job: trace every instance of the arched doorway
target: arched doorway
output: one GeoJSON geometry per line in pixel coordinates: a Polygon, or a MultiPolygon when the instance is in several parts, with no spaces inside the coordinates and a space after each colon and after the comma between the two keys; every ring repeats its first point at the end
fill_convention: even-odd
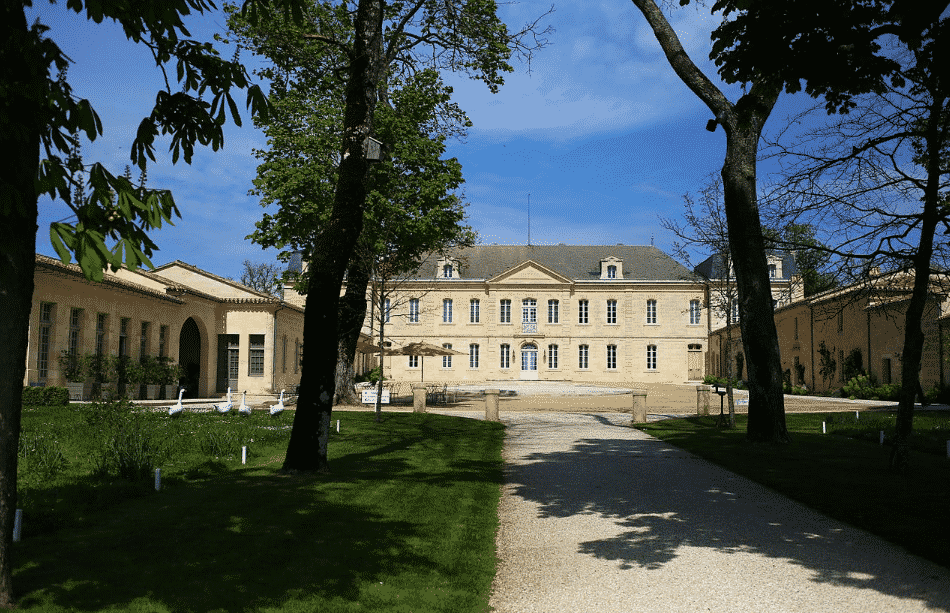
{"type": "Polygon", "coordinates": [[[536,344],[530,343],[522,346],[521,351],[521,367],[520,380],[538,380],[538,364],[537,359],[538,350],[536,344]]]}
{"type": "Polygon", "coordinates": [[[184,396],[194,398],[199,396],[200,366],[200,354],[201,340],[199,328],[194,320],[189,317],[182,326],[179,339],[179,355],[178,362],[182,370],[182,376],[179,383],[186,389],[184,396]]]}

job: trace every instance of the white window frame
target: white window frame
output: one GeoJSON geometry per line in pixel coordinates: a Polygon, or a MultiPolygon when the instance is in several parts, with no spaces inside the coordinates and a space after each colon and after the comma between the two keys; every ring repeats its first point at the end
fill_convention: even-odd
{"type": "Polygon", "coordinates": [[[653,324],[657,324],[657,299],[648,299],[646,302],[646,324],[652,325],[653,324]]]}
{"type": "MultiPolygon", "coordinates": [[[[442,366],[444,369],[452,368],[452,355],[448,355],[444,356],[443,355],[442,366]]],[[[442,347],[446,349],[452,349],[452,345],[449,343],[443,343],[442,347]]]]}
{"type": "Polygon", "coordinates": [[[420,302],[418,298],[411,298],[409,301],[409,314],[408,323],[419,323],[419,312],[420,302]]]}
{"type": "Polygon", "coordinates": [[[609,370],[617,370],[617,346],[613,344],[608,344],[606,347],[606,368],[609,370]]]}
{"type": "Polygon", "coordinates": [[[549,299],[548,302],[548,324],[559,324],[559,301],[556,299],[549,299]]]}
{"type": "Polygon", "coordinates": [[[689,306],[689,321],[690,325],[697,325],[701,323],[701,304],[700,300],[695,299],[690,301],[689,306]]]}
{"type": "Polygon", "coordinates": [[[470,304],[470,323],[480,323],[480,301],[477,299],[471,299],[470,304]]]}
{"type": "Polygon", "coordinates": [[[581,344],[578,348],[578,369],[589,369],[589,345],[585,344],[581,344]]]}
{"type": "Polygon", "coordinates": [[[608,299],[606,306],[606,324],[613,325],[617,323],[617,300],[613,299],[608,299]]]}
{"type": "Polygon", "coordinates": [[[609,279],[616,279],[617,267],[618,266],[611,264],[606,267],[606,277],[609,279]]]}
{"type": "Polygon", "coordinates": [[[646,352],[646,370],[651,371],[657,371],[657,345],[652,345],[647,345],[646,352]]]}
{"type": "Polygon", "coordinates": [[[474,343],[469,345],[469,356],[470,360],[469,367],[472,369],[477,369],[479,366],[479,345],[474,343]]]}
{"type": "Polygon", "coordinates": [[[391,307],[391,303],[389,298],[386,298],[384,302],[384,323],[390,323],[391,307]]]}
{"type": "Polygon", "coordinates": [[[443,299],[443,323],[452,323],[453,319],[453,299],[443,299]]]}
{"type": "Polygon", "coordinates": [[[408,368],[414,369],[419,367],[419,355],[409,355],[408,358],[408,368]]]}
{"type": "Polygon", "coordinates": [[[511,299],[500,299],[499,319],[499,323],[506,324],[511,324],[511,299]]]}
{"type": "Polygon", "coordinates": [[[499,356],[500,360],[500,368],[505,370],[510,369],[510,365],[511,349],[509,344],[500,344],[500,352],[499,356]]]}
{"type": "Polygon", "coordinates": [[[550,344],[547,349],[547,353],[548,369],[554,370],[558,369],[558,344],[550,344]]]}
{"type": "Polygon", "coordinates": [[[585,299],[580,299],[578,302],[578,324],[589,324],[589,300],[585,299]]]}

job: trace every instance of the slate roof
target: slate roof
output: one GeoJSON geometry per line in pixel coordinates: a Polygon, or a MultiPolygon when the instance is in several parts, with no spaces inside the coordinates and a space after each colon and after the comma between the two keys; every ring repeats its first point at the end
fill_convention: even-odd
{"type": "MultiPolygon", "coordinates": [[[[478,245],[453,252],[449,256],[459,261],[459,278],[463,280],[485,280],[493,278],[528,260],[538,263],[576,281],[598,280],[601,276],[600,261],[612,256],[622,261],[622,279],[630,281],[694,281],[698,279],[694,274],[660,250],[651,246],[605,245],[478,245]]],[[[423,261],[414,279],[433,279],[436,274],[436,266],[441,256],[437,254],[431,254],[423,261]]]]}
{"type": "MultiPolygon", "coordinates": [[[[720,255],[712,255],[694,268],[695,273],[704,279],[723,279],[727,277],[724,264],[724,258],[720,255]]],[[[779,251],[768,251],[768,255],[779,257],[782,262],[782,277],[777,277],[777,279],[784,280],[789,280],[794,276],[799,274],[794,256],[791,253],[779,251]]]]}

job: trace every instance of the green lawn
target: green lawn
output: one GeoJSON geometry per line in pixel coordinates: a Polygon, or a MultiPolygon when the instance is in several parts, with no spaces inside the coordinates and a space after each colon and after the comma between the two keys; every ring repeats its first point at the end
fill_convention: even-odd
{"type": "Polygon", "coordinates": [[[794,442],[780,446],[748,443],[745,439],[746,415],[737,415],[738,428],[732,431],[715,428],[715,417],[696,417],[666,420],[637,426],[651,435],[682,448],[799,501],[828,515],[881,536],[939,564],[950,567],[950,531],[946,528],[950,513],[950,461],[946,457],[946,440],[950,438],[950,413],[920,412],[915,418],[915,449],[912,453],[911,471],[905,475],[888,471],[890,447],[887,443],[893,433],[893,414],[865,412],[856,421],[854,413],[810,414],[789,414],[786,421],[794,442]],[[885,446],[879,445],[879,432],[885,431],[885,446]],[[826,422],[827,434],[822,434],[822,421],[826,422]]]}
{"type": "Polygon", "coordinates": [[[24,509],[24,538],[15,548],[14,588],[22,611],[452,611],[485,611],[496,564],[494,543],[501,478],[502,425],[447,416],[389,413],[377,424],[370,413],[334,413],[342,427],[330,440],[331,474],[290,476],[279,473],[293,415],[289,413],[276,420],[263,413],[247,417],[187,413],[177,420],[158,413],[103,424],[75,409],[25,409],[21,505],[24,509]],[[162,491],[154,491],[152,475],[137,482],[109,475],[96,458],[117,439],[101,433],[123,431],[134,441],[136,427],[155,443],[155,450],[141,444],[140,452],[161,457],[162,491]],[[241,466],[240,445],[249,445],[248,465],[241,466]]]}

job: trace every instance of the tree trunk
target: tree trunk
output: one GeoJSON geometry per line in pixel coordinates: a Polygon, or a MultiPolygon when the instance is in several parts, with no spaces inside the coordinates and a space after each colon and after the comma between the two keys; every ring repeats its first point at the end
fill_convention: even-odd
{"type": "Polygon", "coordinates": [[[733,106],[723,94],[693,63],[681,45],[674,31],[653,0],[632,0],[650,25],[671,66],[680,78],[707,106],[727,134],[727,151],[722,173],[729,240],[739,293],[742,333],[746,359],[749,364],[749,415],[747,437],[754,441],[789,442],[785,421],[779,346],[771,306],[771,292],[756,195],[756,154],[761,131],[781,90],[777,87],[756,83],[733,106]]]}
{"type": "Polygon", "coordinates": [[[369,279],[367,269],[363,262],[351,262],[347,271],[347,281],[345,294],[341,299],[339,311],[340,323],[334,404],[359,404],[360,400],[356,396],[354,386],[355,372],[353,366],[360,333],[365,319],[367,306],[366,295],[369,279]]]}
{"type": "Polygon", "coordinates": [[[12,582],[12,542],[17,496],[17,459],[21,417],[22,384],[26,368],[29,322],[33,293],[38,209],[35,182],[40,151],[40,138],[44,116],[37,109],[44,93],[47,66],[38,50],[38,40],[29,31],[22,4],[6,2],[0,10],[0,47],[2,51],[0,66],[0,80],[7,91],[0,99],[0,141],[3,150],[13,154],[0,168],[0,249],[0,302],[4,310],[0,331],[0,418],[0,608],[12,608],[14,604],[12,582]]]}
{"type": "Polygon", "coordinates": [[[776,89],[753,86],[749,93],[743,96],[723,123],[727,136],[726,160],[722,170],[724,197],[730,244],[740,304],[740,329],[748,372],[749,394],[747,439],[757,442],[785,443],[790,441],[785,421],[780,352],[775,323],[765,249],[756,197],[756,156],[761,130],[779,93],[776,89]]]}
{"type": "Polygon", "coordinates": [[[914,400],[919,383],[919,373],[924,339],[921,323],[929,291],[930,269],[935,233],[939,218],[938,214],[941,152],[945,144],[944,133],[940,128],[945,98],[936,95],[930,106],[926,135],[927,183],[925,188],[924,207],[920,229],[920,242],[914,259],[914,286],[905,317],[905,334],[901,365],[901,388],[896,425],[896,433],[890,461],[890,469],[904,471],[909,468],[909,441],[913,426],[914,400]]]}
{"type": "Polygon", "coordinates": [[[363,139],[372,134],[378,79],[382,71],[382,0],[360,0],[354,23],[355,38],[346,91],[343,152],[333,206],[328,224],[316,241],[309,268],[310,280],[305,309],[304,332],[305,351],[303,356],[300,395],[283,469],[290,471],[314,471],[327,472],[329,468],[327,452],[331,414],[334,396],[339,334],[339,296],[344,274],[362,229],[369,167],[362,150],[363,139]]]}

